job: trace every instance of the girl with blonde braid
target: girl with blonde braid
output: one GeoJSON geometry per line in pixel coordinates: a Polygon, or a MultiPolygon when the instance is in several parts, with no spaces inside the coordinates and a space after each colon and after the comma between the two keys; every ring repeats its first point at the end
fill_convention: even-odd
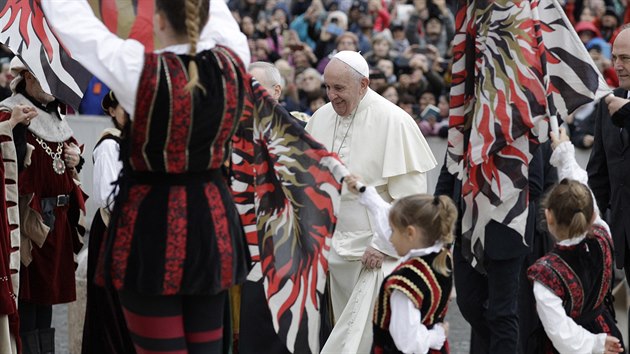
{"type": "MultiPolygon", "coordinates": [[[[367,187],[360,197],[359,202],[367,207],[375,222],[377,243],[393,249],[401,257],[399,265],[383,280],[375,306],[373,322],[373,353],[449,353],[447,338],[448,324],[444,322],[452,287],[452,260],[448,246],[452,242],[454,226],[457,216],[457,210],[452,200],[446,196],[435,196],[419,194],[401,198],[391,205],[386,202],[379,196],[374,187],[367,187]]],[[[357,176],[347,176],[346,181],[351,191],[357,192],[357,176]]]]}
{"type": "Polygon", "coordinates": [[[216,353],[227,352],[231,337],[224,335],[228,287],[244,281],[248,270],[248,257],[239,216],[227,185],[222,167],[228,153],[228,144],[237,125],[243,104],[245,63],[250,62],[247,41],[223,1],[195,0],[155,0],[154,33],[163,48],[154,53],[146,53],[143,44],[131,39],[124,40],[111,33],[94,15],[87,1],[67,0],[42,0],[41,4],[48,21],[73,57],[114,91],[122,108],[131,114],[131,130],[121,143],[122,172],[118,182],[118,192],[96,279],[118,291],[128,329],[138,353],[216,353]]]}

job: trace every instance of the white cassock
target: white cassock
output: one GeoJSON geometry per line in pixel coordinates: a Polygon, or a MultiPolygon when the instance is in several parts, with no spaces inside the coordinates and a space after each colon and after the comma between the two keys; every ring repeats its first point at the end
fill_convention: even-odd
{"type": "MultiPolygon", "coordinates": [[[[346,117],[338,116],[329,102],[314,113],[306,127],[307,131],[328,149],[338,154],[350,172],[360,177],[366,185],[374,186],[381,197],[388,202],[408,195],[427,192],[426,173],[438,164],[414,120],[400,108],[373,91],[369,89],[355,112],[346,117]]],[[[358,203],[358,197],[346,190],[345,185],[342,194],[340,211],[329,257],[331,294],[335,324],[332,333],[320,353],[369,353],[372,341],[372,321],[373,307],[383,278],[393,270],[398,258],[392,247],[374,237],[375,221],[371,219],[366,208],[358,203]],[[373,270],[362,268],[361,257],[369,245],[391,256],[386,258],[381,268],[373,270]]]]}

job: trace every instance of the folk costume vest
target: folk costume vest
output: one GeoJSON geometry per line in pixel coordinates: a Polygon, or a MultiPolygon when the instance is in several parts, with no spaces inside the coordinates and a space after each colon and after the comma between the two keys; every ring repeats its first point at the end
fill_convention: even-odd
{"type": "MultiPolygon", "coordinates": [[[[389,331],[389,327],[391,316],[391,309],[389,302],[393,291],[398,290],[404,293],[415,305],[422,315],[422,323],[430,330],[434,324],[444,321],[452,286],[452,276],[445,276],[439,273],[432,268],[433,261],[439,253],[433,253],[428,255],[412,258],[398,266],[391,274],[384,279],[374,311],[373,327],[374,333],[374,339],[371,353],[377,354],[394,353],[401,353],[397,348],[389,331]]],[[[430,349],[429,353],[435,354],[440,353],[450,353],[447,341],[440,351],[430,349]]]]}
{"type": "MultiPolygon", "coordinates": [[[[599,226],[592,226],[593,237],[587,237],[581,242],[575,245],[567,246],[556,245],[552,251],[540,259],[528,269],[527,274],[530,281],[537,281],[546,287],[562,300],[565,311],[574,321],[592,333],[607,333],[619,338],[620,334],[615,324],[612,307],[612,300],[610,292],[613,274],[613,268],[612,246],[610,237],[605,229],[599,226]]],[[[550,341],[546,339],[546,353],[558,353],[553,348],[550,341]]]]}

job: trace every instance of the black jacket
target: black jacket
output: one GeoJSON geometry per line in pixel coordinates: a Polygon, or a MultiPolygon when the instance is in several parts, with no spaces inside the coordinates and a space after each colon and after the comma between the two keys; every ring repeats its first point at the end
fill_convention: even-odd
{"type": "MultiPolygon", "coordinates": [[[[613,124],[606,104],[600,103],[598,109],[595,124],[594,144],[587,167],[589,179],[589,185],[593,192],[601,213],[605,215],[608,209],[610,213],[609,223],[614,243],[616,261],[618,268],[622,268],[624,264],[624,258],[628,248],[628,239],[630,235],[630,218],[626,215],[630,208],[630,159],[630,150],[627,144],[622,144],[622,129],[613,124]]],[[[628,90],[616,89],[613,94],[620,97],[627,97],[628,90]]]]}

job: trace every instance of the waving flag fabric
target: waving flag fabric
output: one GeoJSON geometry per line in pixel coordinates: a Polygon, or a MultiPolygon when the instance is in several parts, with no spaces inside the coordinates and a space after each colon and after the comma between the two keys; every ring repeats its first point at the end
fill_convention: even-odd
{"type": "Polygon", "coordinates": [[[256,81],[252,81],[251,100],[247,100],[239,130],[235,136],[233,147],[233,174],[232,189],[245,229],[252,258],[261,264],[266,295],[276,331],[292,353],[318,353],[321,299],[324,291],[328,266],[327,259],[340,200],[341,180],[347,172],[337,158],[309,135],[286,110],[276,103],[256,81]]]}
{"type": "Polygon", "coordinates": [[[143,44],[147,51],[153,51],[155,44],[153,29],[154,0],[88,0],[96,16],[100,18],[106,26],[112,33],[116,33],[121,38],[132,38],[137,40],[143,44]]]}
{"type": "Polygon", "coordinates": [[[582,105],[610,92],[607,86],[556,0],[507,1],[469,0],[461,2],[456,18],[457,31],[454,41],[453,85],[451,89],[451,106],[447,164],[450,172],[461,178],[464,204],[462,229],[465,255],[480,271],[484,245],[484,227],[493,219],[524,235],[528,208],[528,165],[538,144],[547,140],[550,119],[563,118],[582,105]]]}
{"type": "Polygon", "coordinates": [[[0,0],[0,41],[6,45],[16,54],[20,56],[25,63],[38,79],[44,91],[49,92],[59,99],[77,109],[91,76],[83,67],[71,58],[54,35],[45,19],[38,1],[32,0],[0,0]]]}

